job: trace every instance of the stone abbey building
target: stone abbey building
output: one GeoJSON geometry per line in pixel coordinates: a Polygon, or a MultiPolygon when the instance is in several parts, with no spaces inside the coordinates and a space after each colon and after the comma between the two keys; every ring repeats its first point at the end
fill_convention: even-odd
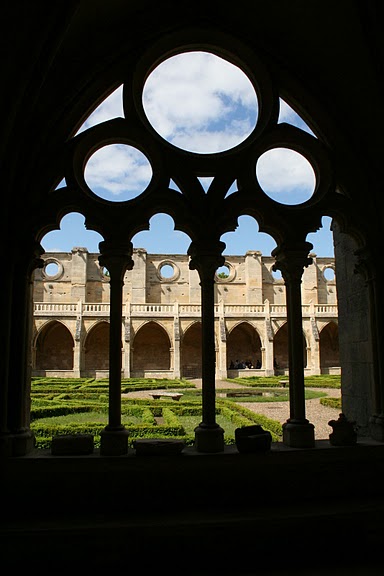
{"type": "MultiPolygon", "coordinates": [[[[138,247],[133,253],[134,267],[124,275],[122,329],[122,377],[191,378],[201,377],[201,290],[197,271],[189,269],[189,255],[150,254],[138,247]]],[[[99,264],[99,254],[75,246],[70,253],[44,253],[45,266],[34,273],[34,320],[32,350],[32,375],[37,376],[103,377],[108,375],[110,299],[109,272],[99,264]]],[[[215,277],[215,334],[216,378],[235,377],[242,369],[249,375],[288,374],[288,341],[285,284],[272,270],[275,260],[256,251],[248,251],[244,256],[226,256],[224,265],[215,277]]],[[[304,270],[302,281],[303,351],[305,374],[339,373],[338,316],[334,258],[311,255],[313,263],[304,270]]]]}

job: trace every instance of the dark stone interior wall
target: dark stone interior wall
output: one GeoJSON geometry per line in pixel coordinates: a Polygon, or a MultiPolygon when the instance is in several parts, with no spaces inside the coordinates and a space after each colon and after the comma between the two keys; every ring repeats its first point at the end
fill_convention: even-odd
{"type": "Polygon", "coordinates": [[[357,257],[354,253],[358,247],[354,239],[346,233],[342,233],[334,221],[333,226],[338,302],[339,326],[339,342],[342,389],[342,410],[348,418],[356,422],[359,427],[358,432],[361,436],[368,435],[368,424],[372,409],[370,393],[372,386],[373,373],[369,319],[368,289],[364,278],[361,274],[356,272],[357,257]]]}

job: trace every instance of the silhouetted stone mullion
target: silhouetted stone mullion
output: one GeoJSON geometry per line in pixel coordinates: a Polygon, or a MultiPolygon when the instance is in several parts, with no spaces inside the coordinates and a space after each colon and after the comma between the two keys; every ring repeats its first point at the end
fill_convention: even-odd
{"type": "Polygon", "coordinates": [[[312,259],[307,256],[312,246],[308,241],[290,246],[282,246],[273,253],[276,259],[273,269],[281,271],[286,287],[286,296],[288,336],[289,379],[290,401],[290,418],[283,425],[283,440],[285,444],[295,447],[310,447],[314,445],[314,426],[305,418],[305,395],[303,345],[302,311],[301,294],[301,284],[304,268],[312,263],[312,259]]]}
{"type": "Polygon", "coordinates": [[[128,449],[127,432],[121,421],[121,381],[122,359],[122,293],[125,272],[133,267],[132,253],[133,247],[131,242],[126,246],[112,246],[104,242],[100,242],[100,250],[99,263],[108,269],[110,277],[110,332],[109,355],[109,401],[108,424],[101,434],[101,454],[112,455],[118,455],[126,453],[128,449]]]}
{"type": "Polygon", "coordinates": [[[191,257],[190,268],[198,271],[200,279],[201,293],[202,352],[202,421],[195,429],[195,449],[200,452],[219,452],[224,450],[224,431],[216,422],[215,383],[215,342],[214,319],[214,279],[217,268],[223,265],[225,260],[221,253],[226,244],[219,242],[216,247],[206,243],[199,244],[192,243],[188,252],[191,257]]]}

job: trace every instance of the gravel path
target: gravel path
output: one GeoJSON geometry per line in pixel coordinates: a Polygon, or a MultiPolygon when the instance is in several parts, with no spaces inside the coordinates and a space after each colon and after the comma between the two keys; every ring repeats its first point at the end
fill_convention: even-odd
{"type": "MultiPolygon", "coordinates": [[[[339,409],[327,407],[320,404],[320,398],[316,399],[306,400],[306,417],[315,427],[315,440],[325,439],[329,439],[329,435],[333,429],[327,424],[331,420],[337,420],[339,416],[340,410],[339,409]]],[[[289,402],[266,402],[254,403],[242,402],[241,405],[253,411],[283,423],[289,418],[289,402]]],[[[220,380],[216,380],[216,389],[225,388],[231,389],[244,388],[245,386],[231,382],[220,380]]],[[[152,399],[151,391],[138,391],[125,394],[122,396],[133,398],[145,398],[152,399]]],[[[319,388],[315,390],[324,392],[330,397],[340,398],[340,389],[319,388]]],[[[195,384],[196,388],[201,388],[201,379],[195,379],[190,381],[195,384]]]]}

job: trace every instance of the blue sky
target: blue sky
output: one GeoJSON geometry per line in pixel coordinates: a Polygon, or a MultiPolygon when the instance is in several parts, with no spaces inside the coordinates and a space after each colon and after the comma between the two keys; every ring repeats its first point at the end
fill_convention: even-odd
{"type": "MultiPolygon", "coordinates": [[[[246,139],[257,123],[258,109],[257,97],[251,82],[240,69],[215,55],[204,52],[189,52],[170,58],[158,66],[148,77],[143,92],[143,108],[151,125],[164,139],[183,149],[199,153],[211,153],[230,149],[246,139]]],[[[150,182],[152,174],[150,163],[142,153],[133,147],[119,144],[106,146],[91,156],[85,168],[85,180],[96,195],[111,201],[125,201],[139,195],[150,182]]],[[[298,204],[310,198],[316,185],[312,166],[302,156],[292,150],[277,148],[264,154],[257,163],[256,174],[263,191],[276,201],[287,204],[298,204]]],[[[163,213],[151,218],[150,230],[137,234],[133,239],[134,247],[144,248],[151,253],[186,253],[191,240],[183,233],[174,230],[172,219],[163,213]]],[[[70,251],[73,246],[86,246],[90,252],[98,252],[98,243],[103,240],[99,234],[85,229],[83,215],[72,213],[62,219],[59,230],[48,233],[41,242],[45,251],[70,251]]],[[[224,254],[243,254],[248,250],[258,250],[268,256],[276,245],[271,237],[258,231],[258,224],[252,217],[244,216],[239,219],[238,231],[225,234],[222,239],[227,245],[224,254]]],[[[89,117],[78,132],[106,120],[123,116],[121,86],[111,94],[89,117]]],[[[333,256],[332,234],[330,230],[330,218],[324,216],[321,230],[307,237],[314,246],[313,251],[319,256],[333,256]]],[[[281,98],[279,122],[287,122],[313,134],[308,126],[281,98]]],[[[204,188],[207,182],[201,179],[204,188]]]]}

